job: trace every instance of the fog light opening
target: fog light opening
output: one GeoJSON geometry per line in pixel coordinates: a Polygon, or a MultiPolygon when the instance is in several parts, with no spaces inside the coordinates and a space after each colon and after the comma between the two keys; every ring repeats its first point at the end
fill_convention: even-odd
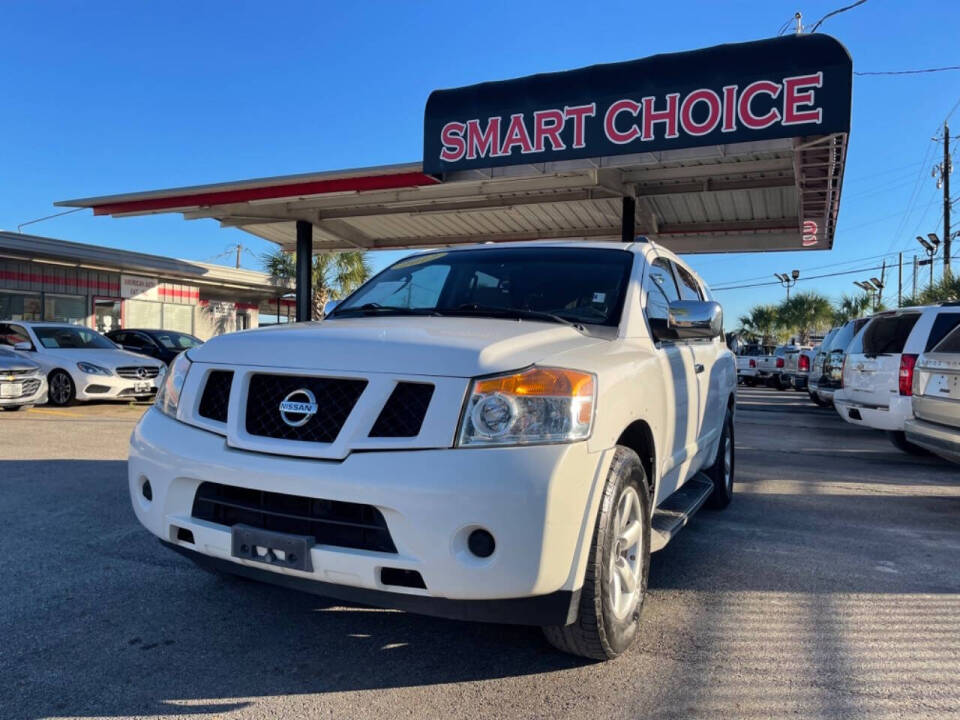
{"type": "Polygon", "coordinates": [[[495,541],[491,533],[484,529],[476,529],[471,532],[468,538],[468,547],[471,553],[477,557],[482,558],[490,557],[495,552],[495,541]]]}
{"type": "Polygon", "coordinates": [[[148,501],[152,501],[153,497],[151,484],[148,479],[143,479],[141,487],[141,493],[144,498],[148,501]]]}
{"type": "Polygon", "coordinates": [[[177,527],[176,540],[186,542],[193,544],[195,544],[194,536],[192,531],[187,529],[177,527]]]}

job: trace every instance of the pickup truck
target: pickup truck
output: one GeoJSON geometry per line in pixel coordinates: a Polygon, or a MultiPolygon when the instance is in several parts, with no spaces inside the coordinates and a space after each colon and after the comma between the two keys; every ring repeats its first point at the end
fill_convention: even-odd
{"type": "Polygon", "coordinates": [[[745,346],[736,357],[736,364],[738,381],[747,386],[753,387],[764,379],[760,372],[759,365],[761,359],[772,355],[773,347],[752,344],[745,346]]]}
{"type": "Polygon", "coordinates": [[[780,390],[785,390],[790,387],[789,379],[785,377],[786,357],[789,351],[794,350],[793,346],[782,345],[775,348],[771,354],[762,356],[757,359],[758,382],[762,382],[773,388],[780,390]]]}
{"type": "Polygon", "coordinates": [[[703,504],[723,509],[733,494],[735,361],[723,340],[722,311],[698,276],[680,258],[652,243],[560,242],[484,245],[410,255],[377,274],[322,320],[224,335],[177,355],[153,406],[130,436],[129,491],[138,520],[164,543],[206,568],[353,602],[460,619],[542,626],[549,641],[562,651],[597,659],[613,658],[631,646],[638,634],[652,551],[661,550],[703,504]]]}
{"type": "Polygon", "coordinates": [[[788,347],[784,355],[784,365],[781,378],[785,379],[785,384],[797,391],[807,391],[809,378],[814,359],[820,347],[813,348],[807,347],[788,347]]]}

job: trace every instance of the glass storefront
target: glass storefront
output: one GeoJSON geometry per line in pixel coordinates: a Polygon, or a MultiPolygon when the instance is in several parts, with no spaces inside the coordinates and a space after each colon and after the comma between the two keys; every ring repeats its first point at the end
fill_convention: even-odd
{"type": "Polygon", "coordinates": [[[163,329],[169,330],[173,330],[189,334],[193,334],[193,327],[194,305],[163,304],[163,329]]]}
{"type": "Polygon", "coordinates": [[[86,324],[87,318],[87,300],[85,296],[62,295],[45,293],[44,298],[44,305],[43,320],[48,321],[63,322],[77,324],[86,324]]]}
{"type": "Polygon", "coordinates": [[[124,304],[124,327],[142,329],[162,329],[162,304],[157,302],[134,300],[126,300],[124,304]]]}
{"type": "Polygon", "coordinates": [[[40,321],[42,317],[41,308],[42,308],[41,297],[39,293],[22,293],[0,292],[0,320],[29,321],[40,321]]]}

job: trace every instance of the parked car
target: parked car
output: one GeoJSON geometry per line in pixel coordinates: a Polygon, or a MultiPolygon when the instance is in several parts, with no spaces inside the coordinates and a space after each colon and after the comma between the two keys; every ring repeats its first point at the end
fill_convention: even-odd
{"type": "Polygon", "coordinates": [[[75,325],[35,322],[0,322],[0,344],[12,347],[17,354],[38,364],[49,382],[48,399],[50,404],[60,406],[71,404],[75,400],[124,400],[153,397],[165,366],[155,361],[120,349],[111,341],[93,329],[75,325]]]}
{"type": "Polygon", "coordinates": [[[921,449],[905,439],[904,422],[912,416],[912,388],[916,361],[920,354],[929,351],[960,323],[960,304],[938,304],[930,306],[904,308],[875,315],[852,341],[847,350],[842,373],[842,388],[834,395],[834,406],[842,418],[848,422],[886,431],[894,445],[907,452],[917,452],[921,449]]]}
{"type": "Polygon", "coordinates": [[[856,335],[866,324],[870,318],[859,318],[849,321],[839,329],[832,339],[829,350],[825,351],[823,366],[823,370],[817,385],[817,391],[818,397],[823,405],[833,405],[835,393],[841,388],[843,363],[848,346],[856,335]]]}
{"type": "Polygon", "coordinates": [[[814,358],[820,348],[800,347],[788,348],[784,356],[784,363],[783,376],[790,387],[797,391],[807,391],[809,377],[814,358]]]}
{"type": "Polygon", "coordinates": [[[787,357],[789,353],[796,352],[798,348],[792,345],[781,345],[774,348],[773,353],[759,358],[757,362],[758,378],[764,382],[770,387],[783,391],[790,387],[790,382],[786,373],[787,365],[787,357]]]}
{"type": "Polygon", "coordinates": [[[567,242],[478,246],[418,254],[399,261],[366,282],[322,321],[219,336],[176,357],[155,402],[131,435],[128,478],[132,504],[140,522],[167,545],[206,567],[329,596],[454,618],[545,626],[548,640],[566,652],[602,659],[622,654],[637,636],[651,553],[663,547],[703,503],[724,508],[733,493],[735,362],[723,339],[720,307],[694,272],[673,254],[652,243],[567,242]]]}
{"type": "Polygon", "coordinates": [[[960,463],[960,327],[957,327],[929,352],[922,353],[917,361],[914,372],[911,404],[914,417],[906,419],[904,427],[906,441],[956,463],[960,463]]]}
{"type": "Polygon", "coordinates": [[[824,364],[827,353],[835,336],[839,332],[840,328],[832,328],[824,337],[821,343],[816,350],[808,379],[808,393],[811,400],[819,406],[824,407],[831,403],[823,400],[818,393],[820,381],[824,373],[824,364]]]}
{"type": "Polygon", "coordinates": [[[105,333],[107,337],[126,351],[155,358],[168,365],[179,353],[202,344],[201,340],[190,334],[168,330],[144,329],[120,329],[105,333]]]}
{"type": "Polygon", "coordinates": [[[22,410],[47,401],[47,382],[39,365],[10,350],[0,347],[0,408],[13,411],[22,410]]]}
{"type": "Polygon", "coordinates": [[[750,344],[742,347],[736,358],[736,363],[738,378],[738,382],[751,387],[757,385],[761,380],[760,372],[758,366],[758,359],[771,355],[773,351],[773,346],[765,346],[757,344],[750,344]]]}

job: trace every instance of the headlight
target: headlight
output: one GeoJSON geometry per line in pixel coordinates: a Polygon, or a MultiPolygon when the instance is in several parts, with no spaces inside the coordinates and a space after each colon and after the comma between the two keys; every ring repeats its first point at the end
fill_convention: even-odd
{"type": "Polygon", "coordinates": [[[78,362],[77,365],[78,369],[87,374],[109,376],[113,374],[111,370],[102,367],[88,362],[78,362]]]}
{"type": "Polygon", "coordinates": [[[594,413],[596,380],[593,374],[568,369],[535,367],[520,373],[473,380],[461,420],[458,446],[483,446],[561,443],[584,439],[590,436],[594,413]]]}
{"type": "Polygon", "coordinates": [[[156,407],[162,412],[172,417],[176,417],[181,392],[190,367],[192,363],[187,356],[186,351],[178,355],[171,364],[166,372],[159,375],[158,379],[162,379],[155,401],[156,407]]]}

